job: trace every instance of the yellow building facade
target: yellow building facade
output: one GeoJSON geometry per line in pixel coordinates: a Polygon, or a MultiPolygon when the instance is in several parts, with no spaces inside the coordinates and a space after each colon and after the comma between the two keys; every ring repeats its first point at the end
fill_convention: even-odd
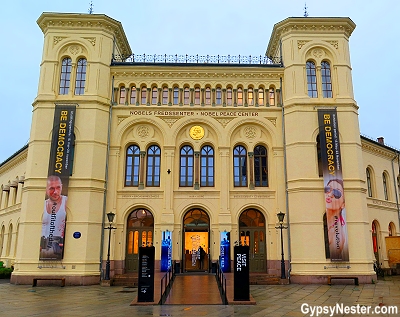
{"type": "Polygon", "coordinates": [[[205,271],[220,258],[222,237],[229,233],[232,262],[234,243],[250,245],[250,271],[281,276],[281,242],[277,213],[284,212],[283,252],[285,257],[285,274],[293,283],[326,283],[328,275],[356,275],[364,283],[371,283],[375,276],[373,261],[377,259],[382,267],[388,267],[384,236],[397,235],[399,224],[399,151],[360,136],[357,105],[353,93],[349,39],[356,25],[348,18],[287,18],[274,26],[265,57],[195,56],[133,56],[121,23],[104,15],[43,13],[37,21],[44,35],[44,46],[37,97],[34,101],[30,144],[0,165],[1,200],[0,205],[0,260],[14,267],[11,283],[30,284],[36,276],[64,276],[71,285],[97,284],[103,279],[108,249],[107,212],[115,213],[110,243],[111,276],[138,272],[138,250],[140,246],[155,245],[156,271],[161,269],[162,242],[166,234],[171,240],[172,260],[178,262],[182,272],[198,271],[197,251],[200,246],[205,250],[205,271]],[[50,260],[40,258],[43,212],[52,142],[55,108],[74,107],[73,135],[68,183],[68,194],[61,258],[50,260]],[[344,187],[346,191],[346,214],[348,261],[333,261],[327,250],[324,185],[321,166],[318,113],[319,109],[334,109],[337,113],[344,187]]]}

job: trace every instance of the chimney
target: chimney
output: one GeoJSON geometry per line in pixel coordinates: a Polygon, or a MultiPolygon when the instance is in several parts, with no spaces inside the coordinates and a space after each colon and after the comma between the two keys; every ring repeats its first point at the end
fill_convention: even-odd
{"type": "Polygon", "coordinates": [[[377,142],[383,145],[384,145],[384,137],[378,137],[377,140],[377,142]]]}

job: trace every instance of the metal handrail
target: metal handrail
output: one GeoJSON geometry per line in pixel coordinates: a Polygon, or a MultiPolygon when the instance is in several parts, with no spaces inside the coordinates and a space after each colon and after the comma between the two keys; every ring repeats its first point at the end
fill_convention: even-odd
{"type": "Polygon", "coordinates": [[[174,279],[175,275],[175,273],[172,268],[175,267],[175,260],[174,262],[168,270],[164,275],[161,280],[161,287],[160,289],[161,293],[159,305],[163,305],[167,297],[172,286],[172,283],[174,279]]]}
{"type": "Polygon", "coordinates": [[[217,272],[216,276],[218,284],[220,291],[222,301],[224,305],[227,305],[228,303],[226,292],[227,291],[226,282],[226,278],[220,267],[219,260],[217,263],[217,272]]]}

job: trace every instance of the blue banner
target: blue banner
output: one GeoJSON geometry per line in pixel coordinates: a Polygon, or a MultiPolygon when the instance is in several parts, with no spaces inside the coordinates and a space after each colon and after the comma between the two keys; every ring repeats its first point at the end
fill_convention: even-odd
{"type": "Polygon", "coordinates": [[[161,272],[165,272],[169,270],[171,268],[172,262],[172,232],[168,231],[164,231],[162,234],[161,253],[161,269],[160,267],[161,272]]]}
{"type": "Polygon", "coordinates": [[[224,272],[230,272],[230,232],[221,232],[220,249],[220,267],[223,273],[224,272]]]}

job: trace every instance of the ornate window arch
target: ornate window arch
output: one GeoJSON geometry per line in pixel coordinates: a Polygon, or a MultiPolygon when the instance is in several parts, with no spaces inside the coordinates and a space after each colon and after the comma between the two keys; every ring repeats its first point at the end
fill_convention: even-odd
{"type": "Polygon", "coordinates": [[[331,74],[331,70],[330,65],[328,61],[322,61],[321,66],[321,74],[322,90],[323,98],[332,98],[332,87],[331,74]]]}
{"type": "Polygon", "coordinates": [[[139,184],[139,177],[140,155],[140,148],[136,145],[131,145],[127,148],[126,153],[126,161],[125,182],[125,186],[138,186],[139,184]]]}
{"type": "Polygon", "coordinates": [[[366,173],[367,189],[368,197],[373,197],[372,179],[372,173],[370,168],[368,167],[367,166],[366,173]]]}

